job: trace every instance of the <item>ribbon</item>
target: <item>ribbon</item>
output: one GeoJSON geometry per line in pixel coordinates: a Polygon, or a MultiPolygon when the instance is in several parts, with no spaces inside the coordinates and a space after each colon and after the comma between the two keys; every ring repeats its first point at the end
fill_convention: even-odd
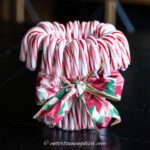
{"type": "Polygon", "coordinates": [[[108,125],[112,117],[116,120],[110,125],[114,125],[121,122],[121,119],[119,114],[117,110],[110,102],[105,99],[107,99],[115,101],[120,101],[124,82],[124,80],[120,73],[117,71],[111,71],[111,75],[107,77],[103,77],[103,73],[99,73],[97,77],[91,75],[86,78],[82,80],[69,80],[64,77],[57,78],[53,72],[51,76],[48,76],[41,72],[38,74],[36,90],[36,95],[38,100],[37,103],[39,105],[43,105],[41,109],[32,117],[35,119],[42,119],[43,116],[48,116],[52,118],[52,123],[51,127],[53,127],[69,112],[74,100],[82,100],[87,112],[90,116],[97,130],[104,128],[108,125]]]}

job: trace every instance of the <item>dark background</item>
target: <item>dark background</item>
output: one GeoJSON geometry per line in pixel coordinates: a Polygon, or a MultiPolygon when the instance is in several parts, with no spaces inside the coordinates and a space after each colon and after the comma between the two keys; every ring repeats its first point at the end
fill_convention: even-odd
{"type": "Polygon", "coordinates": [[[128,150],[132,149],[141,150],[150,150],[150,100],[149,96],[150,86],[150,68],[149,70],[150,62],[150,2],[145,3],[144,1],[139,3],[135,1],[129,3],[121,1],[121,4],[135,29],[135,32],[129,33],[123,24],[117,13],[116,20],[116,28],[124,32],[129,42],[131,53],[131,64],[125,72],[121,72],[125,79],[125,83],[122,95],[121,102],[112,103],[116,106],[121,116],[122,120],[120,124],[113,127],[108,127],[98,132],[95,130],[87,130],[71,132],[64,131],[56,128],[50,130],[48,127],[37,121],[32,119],[32,116],[36,113],[39,108],[36,104],[34,95],[36,78],[38,68],[34,73],[27,70],[24,63],[19,62],[19,58],[20,43],[23,36],[29,28],[35,26],[37,22],[42,20],[57,21],[66,24],[68,21],[77,19],[81,21],[95,20],[99,20],[100,22],[104,22],[104,1],[93,0],[69,0],[71,1],[63,0],[52,0],[30,0],[39,18],[37,20],[29,15],[28,11],[25,8],[25,20],[22,22],[16,22],[16,0],[8,2],[9,7],[7,14],[4,8],[4,1],[0,0],[1,11],[0,22],[0,42],[1,46],[0,51],[0,66],[1,64],[0,79],[1,123],[2,127],[0,129],[0,149],[21,149],[25,150],[34,149],[75,149],[77,148],[86,149],[123,150],[128,150]],[[43,143],[46,140],[63,142],[61,141],[88,142],[96,142],[101,141],[106,142],[106,146],[85,146],[81,147],[77,146],[52,146],[44,146],[43,143]]]}

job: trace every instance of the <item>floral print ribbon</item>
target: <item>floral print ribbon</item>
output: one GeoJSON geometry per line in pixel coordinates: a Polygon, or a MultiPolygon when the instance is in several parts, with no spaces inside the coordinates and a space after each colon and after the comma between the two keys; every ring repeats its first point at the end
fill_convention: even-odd
{"type": "Polygon", "coordinates": [[[57,78],[53,72],[51,76],[49,76],[45,75],[42,71],[38,74],[37,80],[36,93],[37,104],[39,105],[43,105],[41,109],[32,117],[35,119],[42,119],[42,117],[47,116],[51,117],[52,118],[52,122],[51,127],[53,127],[69,112],[74,100],[82,100],[87,112],[90,116],[97,130],[98,129],[105,128],[109,123],[111,119],[111,118],[115,118],[115,121],[110,125],[114,125],[120,122],[121,120],[120,116],[118,112],[114,106],[108,101],[106,99],[110,100],[119,101],[121,98],[122,89],[123,89],[124,80],[119,71],[111,71],[111,75],[106,77],[103,77],[103,72],[98,74],[97,76],[91,76],[86,78],[81,81],[77,80],[71,80],[64,78],[66,77],[57,78]]]}

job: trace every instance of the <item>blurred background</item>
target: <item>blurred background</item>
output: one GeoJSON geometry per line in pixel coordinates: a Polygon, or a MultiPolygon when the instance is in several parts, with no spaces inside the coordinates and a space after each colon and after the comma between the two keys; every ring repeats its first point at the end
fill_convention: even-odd
{"type": "Polygon", "coordinates": [[[113,24],[120,30],[127,33],[146,32],[146,33],[150,31],[150,0],[91,0],[0,0],[0,36],[1,34],[0,41],[1,45],[0,54],[4,50],[10,46],[14,45],[16,42],[20,41],[22,37],[29,28],[33,26],[40,21],[46,20],[51,21],[57,21],[66,24],[67,21],[72,20],[88,21],[89,20],[98,20],[101,22],[108,22],[113,24]],[[9,38],[14,37],[16,38],[9,38]]]}

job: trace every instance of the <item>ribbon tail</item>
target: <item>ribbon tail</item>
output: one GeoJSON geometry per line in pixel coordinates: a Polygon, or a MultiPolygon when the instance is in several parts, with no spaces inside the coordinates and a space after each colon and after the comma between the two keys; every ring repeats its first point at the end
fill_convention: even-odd
{"type": "Polygon", "coordinates": [[[57,103],[60,98],[61,100],[61,96],[62,98],[66,93],[66,89],[62,89],[59,93],[57,93],[55,97],[53,97],[48,100],[47,101],[44,105],[33,117],[33,119],[38,119],[36,118],[40,119],[43,114],[48,110],[55,104],[57,103]]]}
{"type": "Polygon", "coordinates": [[[51,124],[50,127],[54,127],[69,111],[72,105],[73,100],[72,96],[76,93],[76,89],[73,87],[69,87],[67,93],[66,90],[66,89],[64,89],[46,103],[40,110],[37,114],[35,114],[33,118],[36,119],[40,119],[40,118],[45,116],[50,117],[52,121],[51,120],[51,124]],[[64,90],[65,90],[64,92],[63,90],[64,90]]]}
{"type": "Polygon", "coordinates": [[[121,122],[121,118],[118,119],[117,117],[116,119],[113,123],[112,122],[110,126],[113,126],[121,122]]]}
{"type": "Polygon", "coordinates": [[[47,104],[43,104],[45,105],[33,116],[33,119],[40,119],[43,114],[51,107],[56,103],[59,99],[58,99],[55,97],[52,98],[45,103],[47,104]]]}
{"type": "MultiPolygon", "coordinates": [[[[113,118],[117,119],[111,124],[111,126],[116,124],[120,122],[121,122],[120,116],[118,112],[114,106],[109,102],[104,99],[106,98],[104,98],[99,97],[91,95],[89,96],[85,96],[84,103],[86,107],[87,112],[90,116],[97,130],[101,130],[99,129],[104,128],[108,125],[112,118],[113,118]]],[[[82,98],[83,100],[83,97],[82,98]]]]}

